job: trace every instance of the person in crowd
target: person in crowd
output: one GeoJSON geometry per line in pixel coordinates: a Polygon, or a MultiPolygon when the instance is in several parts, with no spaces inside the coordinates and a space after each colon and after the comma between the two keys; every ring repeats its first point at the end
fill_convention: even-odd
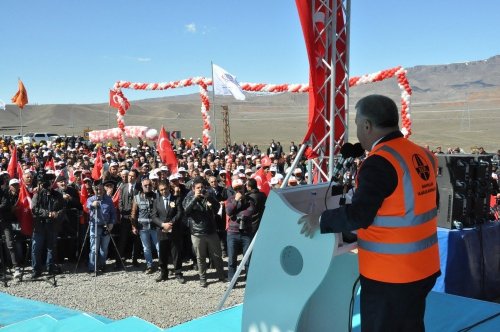
{"type": "Polygon", "coordinates": [[[83,209],[78,191],[74,188],[68,185],[66,177],[61,173],[56,179],[57,188],[55,189],[62,195],[64,202],[64,207],[57,220],[60,237],[65,240],[59,242],[54,251],[59,255],[55,255],[58,263],[62,263],[63,258],[67,258],[72,261],[76,260],[77,249],[75,240],[77,235],[79,222],[79,217],[83,209]]]}
{"type": "Polygon", "coordinates": [[[161,271],[159,276],[155,281],[160,282],[168,279],[168,262],[169,254],[171,255],[174,268],[175,279],[180,283],[184,285],[185,281],[182,272],[182,258],[183,236],[182,209],[182,201],[180,196],[173,196],[169,183],[162,180],[159,184],[159,195],[154,201],[152,213],[153,217],[152,221],[158,226],[159,254],[159,266],[161,271]]]}
{"type": "MultiPolygon", "coordinates": [[[[439,251],[437,241],[437,159],[432,153],[404,138],[398,126],[398,109],[393,99],[380,95],[370,95],[359,100],[355,107],[357,136],[363,148],[370,152],[360,169],[357,178],[357,188],[352,198],[352,203],[324,211],[321,215],[319,225],[321,233],[334,233],[358,230],[358,254],[361,290],[360,303],[361,331],[425,331],[424,320],[426,298],[440,273],[439,251]],[[419,167],[414,167],[416,159],[419,167]]],[[[304,216],[298,221],[303,224],[302,232],[311,237],[318,226],[318,218],[313,216],[304,216]]]]}
{"type": "Polygon", "coordinates": [[[130,216],[132,224],[132,232],[140,237],[146,262],[145,274],[152,274],[155,270],[153,263],[153,255],[152,251],[153,246],[158,254],[159,248],[157,225],[153,223],[153,207],[156,194],[153,192],[152,181],[146,177],[141,180],[142,187],[142,191],[135,195],[132,202],[132,207],[130,216]]]}
{"type": "Polygon", "coordinates": [[[106,263],[110,238],[109,232],[111,232],[116,221],[116,211],[111,197],[106,194],[102,180],[99,179],[93,182],[94,195],[88,198],[86,204],[89,211],[90,248],[88,269],[90,274],[91,272],[97,273],[98,269],[105,273],[106,269],[106,263]]]}
{"type": "Polygon", "coordinates": [[[64,207],[64,199],[60,192],[52,188],[53,182],[55,175],[52,171],[39,176],[38,183],[38,188],[32,199],[32,212],[34,220],[34,226],[32,238],[32,278],[35,279],[41,276],[43,268],[42,255],[43,250],[46,248],[46,267],[50,275],[57,272],[55,266],[53,251],[56,244],[57,230],[57,220],[64,207]]]}
{"type": "Polygon", "coordinates": [[[222,256],[227,258],[227,244],[226,221],[226,212],[224,207],[224,203],[228,197],[226,188],[220,185],[215,176],[210,176],[208,180],[210,186],[209,189],[219,202],[220,206],[219,210],[215,216],[217,228],[217,234],[220,240],[222,251],[222,256]]]}
{"type": "Polygon", "coordinates": [[[255,205],[254,212],[251,217],[252,229],[252,236],[254,236],[258,229],[264,212],[266,200],[267,200],[267,196],[262,192],[258,189],[257,182],[255,179],[252,178],[247,180],[246,187],[246,194],[250,199],[254,201],[255,205]]]}
{"type": "MultiPolygon", "coordinates": [[[[232,279],[236,271],[237,265],[237,257],[240,252],[241,251],[244,256],[250,244],[253,237],[252,224],[252,217],[254,214],[256,209],[254,199],[245,193],[245,186],[242,180],[237,178],[232,181],[232,187],[235,193],[228,198],[226,204],[226,211],[229,218],[227,230],[228,262],[228,278],[232,279]]],[[[245,264],[245,271],[248,271],[249,259],[245,264]]]]}
{"type": "MultiPolygon", "coordinates": [[[[21,235],[19,222],[16,216],[16,205],[19,194],[19,180],[14,178],[9,180],[9,189],[0,189],[0,234],[4,239],[7,250],[11,261],[12,267],[14,271],[13,276],[16,280],[21,278],[20,263],[22,260],[22,245],[25,238],[21,235]]],[[[4,179],[0,177],[0,181],[4,181],[4,179]]],[[[3,260],[1,264],[7,264],[3,260]]]]}
{"type": "Polygon", "coordinates": [[[198,176],[192,180],[192,189],[185,198],[183,202],[187,225],[190,230],[192,242],[196,255],[201,287],[208,287],[206,274],[207,264],[206,262],[207,256],[210,256],[211,262],[215,268],[220,281],[226,281],[223,268],[221,249],[219,239],[216,233],[216,224],[214,216],[220,208],[220,204],[214,196],[209,194],[206,188],[204,179],[198,176]]]}
{"type": "Polygon", "coordinates": [[[120,215],[118,221],[118,233],[119,237],[118,246],[118,257],[116,257],[115,266],[116,269],[120,269],[125,263],[125,261],[121,262],[119,261],[120,257],[125,260],[127,256],[127,248],[131,246],[132,252],[132,264],[135,268],[139,266],[138,259],[139,259],[142,245],[138,236],[132,233],[131,212],[133,199],[139,192],[137,185],[137,170],[133,169],[129,171],[126,170],[122,171],[122,185],[119,190],[120,190],[119,211],[120,215]],[[126,179],[124,179],[126,173],[126,179]]]}

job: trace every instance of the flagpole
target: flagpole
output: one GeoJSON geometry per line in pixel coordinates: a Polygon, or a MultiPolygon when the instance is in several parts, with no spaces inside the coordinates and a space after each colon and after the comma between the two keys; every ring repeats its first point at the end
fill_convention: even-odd
{"type": "Polygon", "coordinates": [[[23,109],[19,108],[20,122],[20,131],[22,137],[23,135],[23,127],[22,114],[22,110],[23,109]]]}
{"type": "Polygon", "coordinates": [[[212,120],[214,131],[214,148],[216,152],[217,150],[217,138],[216,119],[215,100],[215,95],[214,80],[213,65],[213,61],[211,61],[211,65],[212,81],[212,94],[213,122],[212,120]]]}

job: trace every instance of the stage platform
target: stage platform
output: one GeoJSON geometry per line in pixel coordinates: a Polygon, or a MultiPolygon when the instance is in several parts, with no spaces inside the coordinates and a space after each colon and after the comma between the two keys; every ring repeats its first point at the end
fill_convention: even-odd
{"type": "MultiPolygon", "coordinates": [[[[499,316],[474,327],[473,332],[483,332],[500,331],[500,304],[482,301],[446,294],[431,292],[427,300],[427,309],[425,318],[426,332],[459,331],[495,314],[499,316]]],[[[225,310],[193,320],[166,330],[169,332],[190,332],[194,331],[215,332],[230,332],[241,331],[241,324],[243,305],[239,305],[225,310]]],[[[352,331],[360,331],[360,326],[359,305],[356,305],[353,320],[353,327],[352,331]]],[[[266,329],[257,329],[251,332],[269,331],[266,329]]],[[[355,303],[360,303],[357,298],[355,303]]],[[[255,326],[259,326],[258,321],[255,326]]]]}
{"type": "MultiPolygon", "coordinates": [[[[19,298],[0,292],[0,331],[5,332],[13,331],[17,332],[46,331],[118,331],[122,332],[133,331],[153,331],[186,332],[200,331],[209,332],[232,332],[241,331],[241,325],[243,305],[232,307],[179,325],[165,330],[161,329],[150,323],[136,317],[129,317],[122,320],[114,321],[105,317],[90,314],[46,303],[19,298]]],[[[446,294],[431,292],[428,298],[425,322],[427,332],[459,331],[495,314],[499,316],[477,326],[471,331],[482,332],[500,331],[500,308],[500,304],[482,301],[446,294]]],[[[353,331],[360,331],[359,305],[356,305],[353,321],[353,331]]],[[[253,332],[266,330],[258,329],[253,332]]]]}

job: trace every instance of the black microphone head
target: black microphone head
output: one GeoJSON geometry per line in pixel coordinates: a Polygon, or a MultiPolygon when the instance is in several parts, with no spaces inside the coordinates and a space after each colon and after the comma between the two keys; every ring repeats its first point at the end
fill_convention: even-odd
{"type": "Polygon", "coordinates": [[[359,142],[353,145],[352,156],[353,158],[357,158],[363,156],[365,152],[365,151],[362,147],[360,143],[359,142]]]}
{"type": "Polygon", "coordinates": [[[353,144],[349,143],[345,143],[341,148],[340,150],[340,154],[345,158],[351,157],[354,148],[353,144]]]}

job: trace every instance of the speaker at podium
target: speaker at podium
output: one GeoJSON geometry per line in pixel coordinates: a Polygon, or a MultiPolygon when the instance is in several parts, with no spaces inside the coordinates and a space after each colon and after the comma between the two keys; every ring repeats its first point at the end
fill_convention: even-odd
{"type": "Polygon", "coordinates": [[[492,155],[439,154],[438,156],[438,173],[437,180],[439,191],[439,201],[438,226],[445,228],[452,229],[466,227],[472,227],[487,220],[489,215],[489,203],[491,188],[492,155]]]}

